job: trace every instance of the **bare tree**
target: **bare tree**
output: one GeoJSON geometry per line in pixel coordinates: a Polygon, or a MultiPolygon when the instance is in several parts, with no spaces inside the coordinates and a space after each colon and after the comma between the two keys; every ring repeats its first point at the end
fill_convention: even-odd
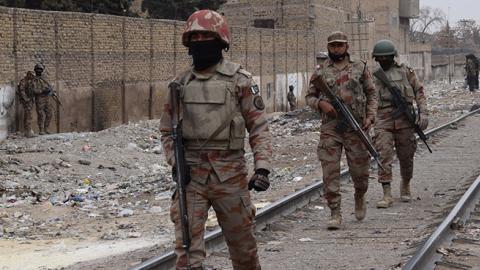
{"type": "Polygon", "coordinates": [[[477,25],[475,20],[468,19],[464,19],[457,22],[457,27],[456,31],[455,36],[459,43],[462,44],[467,47],[471,47],[473,49],[478,49],[478,48],[480,44],[480,26],[477,25]]]}
{"type": "Polygon", "coordinates": [[[434,8],[427,6],[421,8],[420,13],[418,18],[411,20],[410,25],[409,36],[410,34],[410,40],[423,43],[431,41],[431,34],[435,27],[442,27],[446,19],[446,15],[442,10],[438,8],[434,8]]]}

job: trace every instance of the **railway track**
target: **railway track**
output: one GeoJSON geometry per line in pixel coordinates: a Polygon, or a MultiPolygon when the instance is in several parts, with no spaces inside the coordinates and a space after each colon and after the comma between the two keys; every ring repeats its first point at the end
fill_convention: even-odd
{"type": "Polygon", "coordinates": [[[480,177],[479,175],[474,182],[463,195],[453,209],[438,227],[416,252],[403,268],[405,270],[453,269],[478,269],[480,265],[480,177]]]}
{"type": "MultiPolygon", "coordinates": [[[[293,213],[294,211],[307,205],[311,202],[316,200],[321,196],[322,192],[323,183],[320,179],[319,181],[290,195],[283,198],[259,210],[256,217],[256,228],[262,228],[276,217],[293,213]]],[[[171,251],[156,257],[152,258],[130,269],[131,270],[155,270],[172,269],[175,265],[175,254],[171,251]]],[[[219,251],[224,248],[223,237],[219,228],[206,235],[205,240],[206,247],[209,252],[219,251]]],[[[447,123],[426,132],[426,136],[431,136],[442,130],[452,126],[471,115],[480,112],[480,108],[455,119],[447,123]]],[[[341,172],[342,181],[348,179],[349,176],[347,168],[341,172]]],[[[410,268],[413,269],[424,269],[422,268],[410,268]]]]}

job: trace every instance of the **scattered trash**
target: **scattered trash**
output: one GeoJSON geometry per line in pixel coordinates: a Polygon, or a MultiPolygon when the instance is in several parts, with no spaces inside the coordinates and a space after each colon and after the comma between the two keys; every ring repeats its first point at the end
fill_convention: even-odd
{"type": "Polygon", "coordinates": [[[296,177],[294,177],[293,180],[295,182],[301,181],[303,178],[304,177],[298,176],[296,177]]]}
{"type": "Polygon", "coordinates": [[[87,166],[91,164],[91,161],[80,159],[82,160],[78,160],[78,163],[83,165],[87,165],[87,166]]]}
{"type": "Polygon", "coordinates": [[[124,209],[117,215],[120,217],[128,217],[133,215],[134,213],[135,212],[131,209],[124,209]]]}
{"type": "Polygon", "coordinates": [[[299,241],[302,242],[313,242],[314,240],[310,238],[300,238],[299,241]]]}

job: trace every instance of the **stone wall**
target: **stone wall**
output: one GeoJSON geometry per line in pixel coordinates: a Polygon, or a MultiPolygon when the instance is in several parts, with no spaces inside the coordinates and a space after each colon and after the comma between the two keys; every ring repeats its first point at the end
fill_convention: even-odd
{"type": "MultiPolygon", "coordinates": [[[[0,84],[17,85],[19,80],[37,63],[43,63],[46,68],[44,73],[58,93],[62,104],[56,106],[55,122],[49,127],[57,132],[99,130],[131,121],[160,118],[162,111],[162,105],[166,96],[166,85],[175,75],[189,67],[190,63],[186,48],[180,44],[184,22],[164,20],[151,20],[95,14],[54,12],[8,8],[0,7],[0,19],[2,23],[0,30],[0,84]]],[[[231,27],[232,37],[231,49],[223,55],[226,59],[238,62],[251,72],[260,86],[269,112],[287,110],[286,92],[289,84],[294,85],[300,104],[304,103],[303,98],[314,63],[318,34],[310,31],[248,28],[244,27],[231,27]]],[[[11,114],[14,119],[11,129],[22,129],[22,107],[17,103],[11,114]]]]}

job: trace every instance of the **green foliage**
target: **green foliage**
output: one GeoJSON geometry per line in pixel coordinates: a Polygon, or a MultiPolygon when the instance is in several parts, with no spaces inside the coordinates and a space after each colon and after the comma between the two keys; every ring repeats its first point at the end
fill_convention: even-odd
{"type": "Polygon", "coordinates": [[[129,10],[133,0],[58,0],[0,0],[0,5],[11,7],[15,7],[33,9],[51,10],[60,11],[87,12],[118,15],[124,15],[135,16],[129,10]]]}
{"type": "Polygon", "coordinates": [[[142,12],[148,11],[149,17],[152,18],[166,19],[185,20],[191,15],[194,11],[204,9],[217,10],[220,6],[222,4],[226,2],[226,0],[143,0],[142,5],[142,12]]]}

